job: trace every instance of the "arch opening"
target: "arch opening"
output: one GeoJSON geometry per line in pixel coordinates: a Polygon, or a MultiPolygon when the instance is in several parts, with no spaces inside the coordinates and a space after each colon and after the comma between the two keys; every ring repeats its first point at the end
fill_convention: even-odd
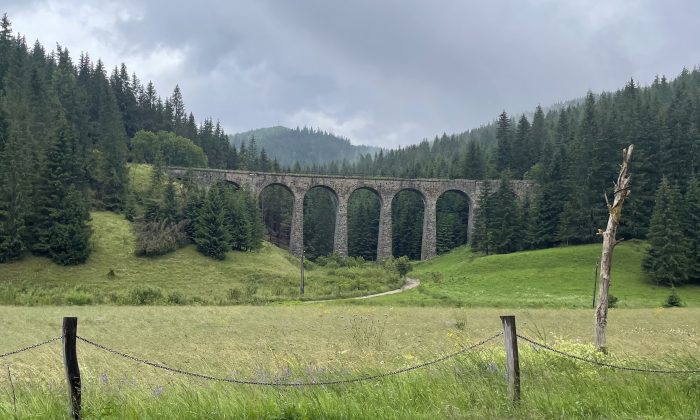
{"type": "Polygon", "coordinates": [[[392,203],[392,252],[395,257],[406,256],[413,260],[417,260],[421,259],[421,255],[423,231],[423,220],[425,208],[425,203],[423,195],[419,192],[415,190],[406,189],[398,192],[394,197],[392,203]]]}
{"type": "Polygon", "coordinates": [[[360,188],[352,192],[348,200],[348,256],[361,256],[366,260],[376,260],[379,231],[379,222],[381,202],[379,194],[374,190],[367,188],[360,188]]]}
{"type": "Polygon", "coordinates": [[[464,192],[456,190],[449,190],[440,195],[437,201],[436,214],[436,250],[439,255],[447,252],[468,242],[468,226],[470,206],[469,198],[464,192]]]}
{"type": "Polygon", "coordinates": [[[270,184],[263,188],[260,194],[259,201],[263,222],[265,226],[265,239],[275,245],[284,249],[289,249],[291,230],[292,212],[294,199],[292,191],[286,186],[281,184],[270,184]]]}
{"type": "Polygon", "coordinates": [[[330,188],[323,186],[315,186],[308,190],[304,197],[304,252],[307,258],[314,259],[320,256],[329,255],[333,253],[334,245],[334,239],[338,202],[337,194],[330,188]]]}
{"type": "Polygon", "coordinates": [[[227,186],[235,190],[241,190],[241,185],[238,183],[233,181],[227,180],[224,181],[227,186]]]}

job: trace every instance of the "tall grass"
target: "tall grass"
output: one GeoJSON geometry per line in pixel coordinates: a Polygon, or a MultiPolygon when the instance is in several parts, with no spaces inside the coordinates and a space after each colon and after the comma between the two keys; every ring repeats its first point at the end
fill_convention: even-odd
{"type": "MultiPolygon", "coordinates": [[[[512,406],[507,399],[502,338],[498,338],[479,350],[430,367],[379,380],[339,386],[283,389],[235,385],[193,379],[135,363],[78,342],[78,354],[84,381],[84,409],[87,418],[505,418],[697,418],[700,414],[700,374],[666,375],[617,371],[567,359],[520,342],[523,396],[520,405],[512,406]]],[[[1,353],[59,334],[62,315],[78,315],[78,334],[106,345],[169,366],[216,376],[288,381],[337,379],[390,371],[430,360],[500,331],[499,309],[357,307],[330,305],[299,305],[295,306],[181,307],[0,307],[1,353]]],[[[666,309],[627,309],[611,311],[609,329],[610,356],[595,355],[592,344],[592,310],[515,310],[519,333],[574,354],[629,366],[686,369],[699,366],[698,350],[700,319],[697,308],[666,309]]],[[[68,407],[58,342],[0,360],[0,418],[13,418],[14,412],[6,369],[10,367],[17,397],[17,415],[21,418],[62,418],[68,407]]]]}
{"type": "MultiPolygon", "coordinates": [[[[100,366],[90,366],[84,369],[83,415],[87,418],[151,419],[234,418],[347,418],[353,419],[436,418],[697,418],[700,414],[700,375],[667,376],[614,371],[582,364],[525,347],[521,348],[522,400],[517,406],[510,403],[507,396],[502,351],[491,347],[422,370],[373,381],[346,385],[296,388],[276,388],[226,384],[183,378],[164,372],[147,372],[152,368],[131,364],[119,372],[110,371],[111,356],[105,355],[100,366]],[[147,379],[141,379],[145,369],[147,379]]],[[[2,417],[64,418],[67,412],[67,398],[64,384],[56,379],[45,381],[39,378],[15,377],[16,412],[9,398],[7,381],[0,386],[0,413],[2,417]]],[[[384,371],[380,366],[333,372],[310,371],[307,366],[291,364],[288,368],[294,378],[303,379],[345,376],[384,371]]],[[[258,371],[258,378],[268,378],[281,373],[258,371]]]]}

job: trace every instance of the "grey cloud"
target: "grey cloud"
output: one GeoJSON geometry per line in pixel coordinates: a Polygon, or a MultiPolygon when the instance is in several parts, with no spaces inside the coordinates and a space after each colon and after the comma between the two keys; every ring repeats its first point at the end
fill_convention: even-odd
{"type": "MultiPolygon", "coordinates": [[[[136,17],[118,22],[102,42],[106,51],[90,51],[94,58],[110,50],[123,51],[127,58],[145,56],[159,50],[176,50],[184,53],[183,61],[153,72],[164,95],[179,81],[188,107],[200,117],[218,117],[228,130],[241,130],[277,124],[324,124],[357,142],[391,146],[403,145],[444,132],[459,132],[493,120],[502,109],[515,113],[583,95],[589,89],[597,91],[617,88],[631,77],[647,82],[656,74],[676,75],[683,66],[691,67],[699,63],[700,5],[692,0],[659,3],[651,0],[586,1],[563,2],[552,0],[466,2],[455,0],[432,2],[409,0],[335,2],[321,0],[216,2],[209,0],[179,3],[159,1],[117,3],[136,17]]],[[[8,12],[46,7],[47,2],[8,2],[8,12]]],[[[19,31],[29,32],[43,23],[38,21],[19,31]]],[[[137,62],[132,71],[151,74],[137,62]]],[[[45,45],[53,45],[53,39],[41,39],[45,45]]]]}

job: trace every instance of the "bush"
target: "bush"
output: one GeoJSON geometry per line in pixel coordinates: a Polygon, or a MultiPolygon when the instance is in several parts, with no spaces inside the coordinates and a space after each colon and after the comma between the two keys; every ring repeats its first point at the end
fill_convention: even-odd
{"type": "Polygon", "coordinates": [[[619,302],[619,298],[611,294],[609,294],[608,299],[608,308],[617,308],[618,302],[619,302]]]}
{"type": "Polygon", "coordinates": [[[675,288],[673,287],[672,286],[671,293],[667,298],[663,306],[667,308],[674,307],[681,307],[685,306],[684,302],[681,299],[677,293],[675,288]]]}
{"type": "Polygon", "coordinates": [[[186,222],[182,222],[174,224],[163,221],[144,221],[135,224],[136,236],[136,245],[135,254],[138,256],[154,256],[163,255],[176,250],[187,243],[187,238],[184,230],[186,222]]]}
{"type": "Polygon", "coordinates": [[[127,303],[138,305],[143,305],[152,304],[161,299],[162,299],[162,291],[158,288],[150,286],[138,286],[131,289],[128,294],[127,299],[127,303]]]}
{"type": "Polygon", "coordinates": [[[233,301],[240,301],[241,297],[241,290],[238,288],[230,288],[227,293],[228,300],[233,301]]]}
{"type": "Polygon", "coordinates": [[[315,261],[317,265],[331,268],[350,267],[358,267],[363,266],[365,262],[364,258],[360,256],[356,257],[346,257],[334,252],[333,254],[326,256],[319,256],[315,261]]]}
{"type": "Polygon", "coordinates": [[[245,290],[245,297],[248,299],[252,299],[255,295],[256,294],[258,289],[256,285],[252,284],[247,284],[245,290]]]}
{"type": "Polygon", "coordinates": [[[187,304],[187,300],[184,295],[180,292],[179,291],[176,291],[169,293],[167,297],[167,301],[169,304],[178,305],[183,305],[187,304]]]}
{"type": "Polygon", "coordinates": [[[404,278],[407,274],[408,272],[412,271],[413,266],[411,266],[409,258],[407,256],[403,256],[395,260],[395,267],[400,277],[404,278]]]}
{"type": "Polygon", "coordinates": [[[92,294],[83,291],[77,290],[71,290],[64,295],[64,299],[68,305],[89,305],[94,302],[94,298],[92,294]]]}

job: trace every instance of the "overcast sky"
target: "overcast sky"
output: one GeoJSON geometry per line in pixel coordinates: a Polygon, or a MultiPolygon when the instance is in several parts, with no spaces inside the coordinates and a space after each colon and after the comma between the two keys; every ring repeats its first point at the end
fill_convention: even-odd
{"type": "Polygon", "coordinates": [[[185,1],[61,1],[3,0],[0,10],[8,13],[15,31],[52,49],[56,42],[69,49],[75,58],[84,50],[94,59],[101,58],[109,68],[123,62],[145,82],[152,79],[162,97],[169,96],[176,83],[181,87],[187,108],[200,120],[207,116],[219,119],[229,133],[276,125],[318,127],[352,139],[353,143],[393,147],[413,143],[437,134],[460,132],[494,120],[503,109],[510,113],[530,112],[534,107],[583,96],[589,88],[595,92],[620,88],[631,76],[647,85],[656,74],[674,77],[684,66],[691,68],[700,63],[700,1],[610,0],[423,1],[405,0],[185,1]]]}

